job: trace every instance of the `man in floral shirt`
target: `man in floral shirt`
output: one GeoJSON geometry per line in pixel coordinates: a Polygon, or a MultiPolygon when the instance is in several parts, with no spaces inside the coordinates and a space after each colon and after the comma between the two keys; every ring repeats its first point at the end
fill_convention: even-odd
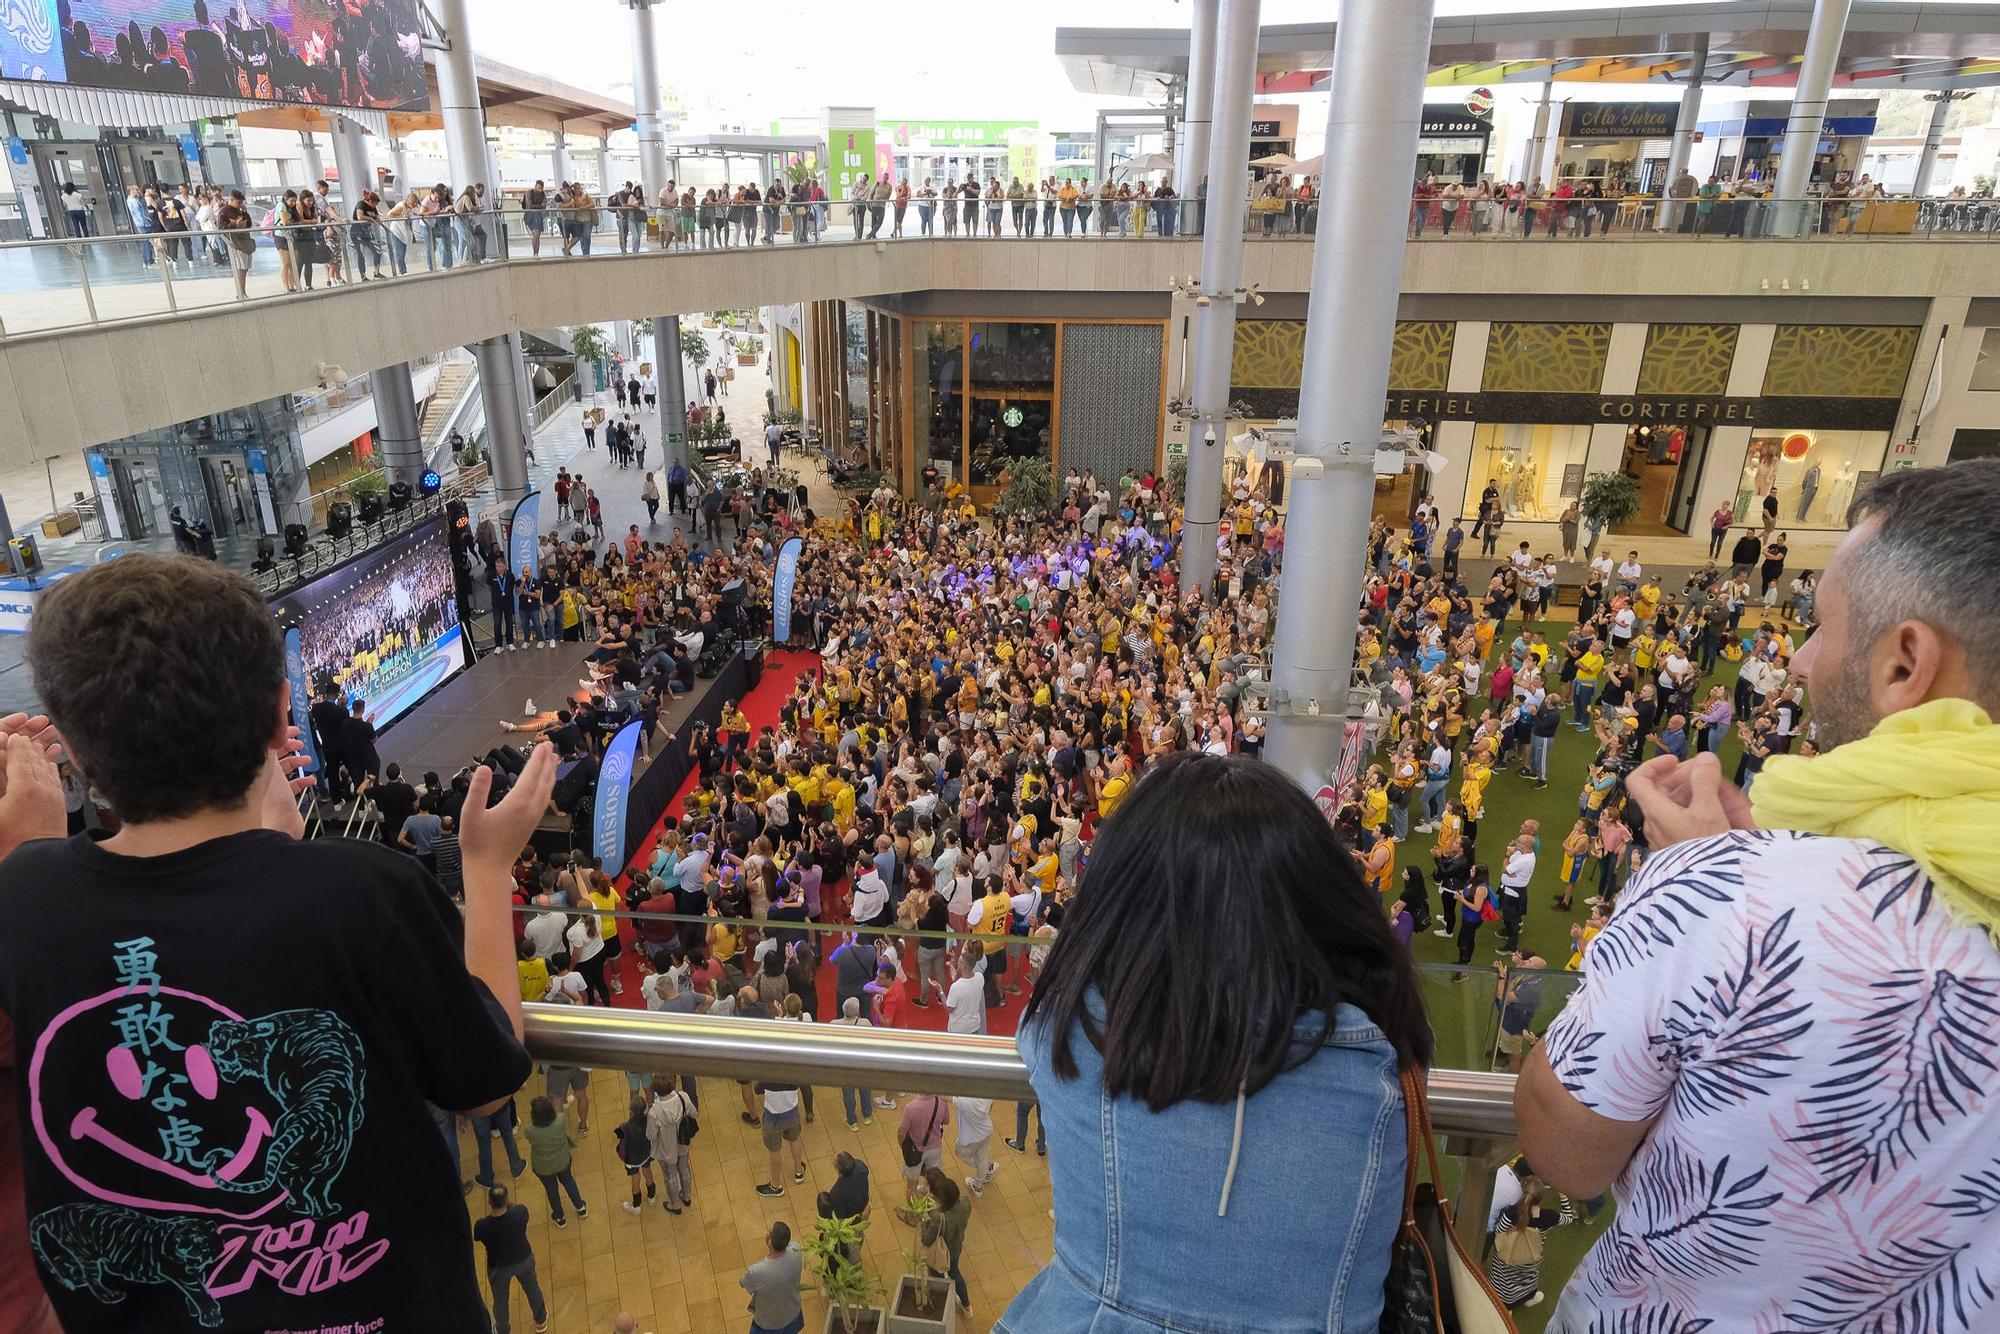
{"type": "Polygon", "coordinates": [[[1773,756],[1749,798],[1723,781],[1714,756],[1656,759],[1630,776],[1654,851],[1587,954],[1584,985],[1526,1068],[1516,1095],[1523,1148],[1542,1176],[1574,1197],[1615,1189],[1616,1220],[1571,1280],[1549,1328],[1562,1334],[1989,1329],[2000,1327],[2000,1147],[1991,1120],[2000,1089],[2000,857],[1991,852],[2000,796],[2000,612],[1986,591],[2000,562],[2000,460],[1890,475],[1825,572],[1818,629],[1792,663],[1812,683],[1815,757],[1773,756]]]}

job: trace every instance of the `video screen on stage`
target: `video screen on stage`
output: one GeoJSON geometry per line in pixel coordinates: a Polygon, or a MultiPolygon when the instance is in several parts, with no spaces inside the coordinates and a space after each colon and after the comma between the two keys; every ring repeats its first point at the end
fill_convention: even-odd
{"type": "Polygon", "coordinates": [[[0,0],[15,17],[0,32],[0,76],[149,93],[186,94],[357,108],[416,111],[428,105],[417,0],[0,0]]]}
{"type": "Polygon", "coordinates": [[[339,688],[344,706],[363,699],[365,715],[380,730],[406,712],[428,693],[469,665],[468,643],[459,617],[453,562],[442,520],[435,521],[270,604],[282,627],[298,625],[307,679],[315,698],[329,681],[339,688]]]}

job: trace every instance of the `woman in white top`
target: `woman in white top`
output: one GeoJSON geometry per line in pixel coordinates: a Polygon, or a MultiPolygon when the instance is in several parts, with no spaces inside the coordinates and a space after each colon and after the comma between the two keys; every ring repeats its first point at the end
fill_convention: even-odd
{"type": "Polygon", "coordinates": [[[609,1006],[611,1001],[604,970],[607,961],[604,954],[605,946],[595,913],[584,913],[567,928],[566,936],[577,971],[583,975],[586,985],[586,1004],[595,996],[595,1003],[609,1006]]]}

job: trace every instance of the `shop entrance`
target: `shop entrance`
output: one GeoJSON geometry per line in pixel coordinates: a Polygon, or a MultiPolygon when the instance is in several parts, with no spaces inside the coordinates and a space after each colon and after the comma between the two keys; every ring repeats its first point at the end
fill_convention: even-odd
{"type": "Polygon", "coordinates": [[[1639,483],[1640,506],[1638,516],[1622,530],[1638,535],[1659,536],[1690,533],[1694,521],[1693,509],[1711,441],[1712,427],[1704,425],[1663,427],[1637,426],[1627,431],[1621,469],[1639,483]]]}
{"type": "Polygon", "coordinates": [[[970,400],[970,438],[969,481],[973,487],[997,489],[1002,483],[1002,476],[1013,462],[1038,457],[1055,470],[1053,450],[1053,396],[1030,396],[1026,395],[990,396],[975,393],[970,400]]]}
{"type": "Polygon", "coordinates": [[[42,197],[47,208],[50,236],[74,236],[61,191],[72,181],[80,188],[88,208],[88,235],[105,235],[115,230],[114,211],[123,214],[122,188],[107,180],[99,156],[98,144],[74,141],[66,142],[34,142],[29,145],[42,197]]]}
{"type": "Polygon", "coordinates": [[[261,530],[246,462],[242,455],[202,455],[199,460],[213,535],[219,540],[239,535],[252,536],[259,534],[261,530]]]}

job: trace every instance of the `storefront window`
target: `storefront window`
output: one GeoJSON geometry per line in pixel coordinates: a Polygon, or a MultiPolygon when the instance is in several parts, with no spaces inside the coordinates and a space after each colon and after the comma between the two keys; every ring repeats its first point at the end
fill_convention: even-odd
{"type": "Polygon", "coordinates": [[[869,398],[869,378],[867,316],[860,304],[845,306],[844,368],[847,390],[846,396],[851,438],[865,439],[867,429],[869,398]]]}
{"type": "Polygon", "coordinates": [[[1778,500],[1778,526],[1793,529],[1846,529],[1854,500],[1879,476],[1889,436],[1881,431],[1825,430],[1760,431],[1751,439],[1734,498],[1734,510],[1738,521],[1761,522],[1763,496],[1775,493],[1778,500]]]}
{"type": "Polygon", "coordinates": [[[1055,380],[1056,326],[1052,323],[987,323],[969,323],[971,398],[968,406],[971,482],[980,485],[998,485],[1010,462],[1035,456],[1053,464],[1053,419],[1055,380]]]}
{"type": "Polygon", "coordinates": [[[1474,428],[1472,460],[1462,512],[1464,518],[1477,518],[1482,494],[1489,483],[1498,489],[1505,517],[1527,521],[1554,521],[1571,499],[1579,498],[1590,435],[1589,425],[1538,425],[1483,423],[1474,428]]]}
{"type": "Polygon", "coordinates": [[[1051,323],[973,323],[969,326],[971,338],[971,371],[974,393],[1054,392],[1056,326],[1051,323]]]}
{"type": "Polygon", "coordinates": [[[962,479],[964,326],[955,322],[919,322],[914,329],[913,389],[914,393],[913,417],[922,447],[921,465],[935,466],[942,484],[962,479]]]}

